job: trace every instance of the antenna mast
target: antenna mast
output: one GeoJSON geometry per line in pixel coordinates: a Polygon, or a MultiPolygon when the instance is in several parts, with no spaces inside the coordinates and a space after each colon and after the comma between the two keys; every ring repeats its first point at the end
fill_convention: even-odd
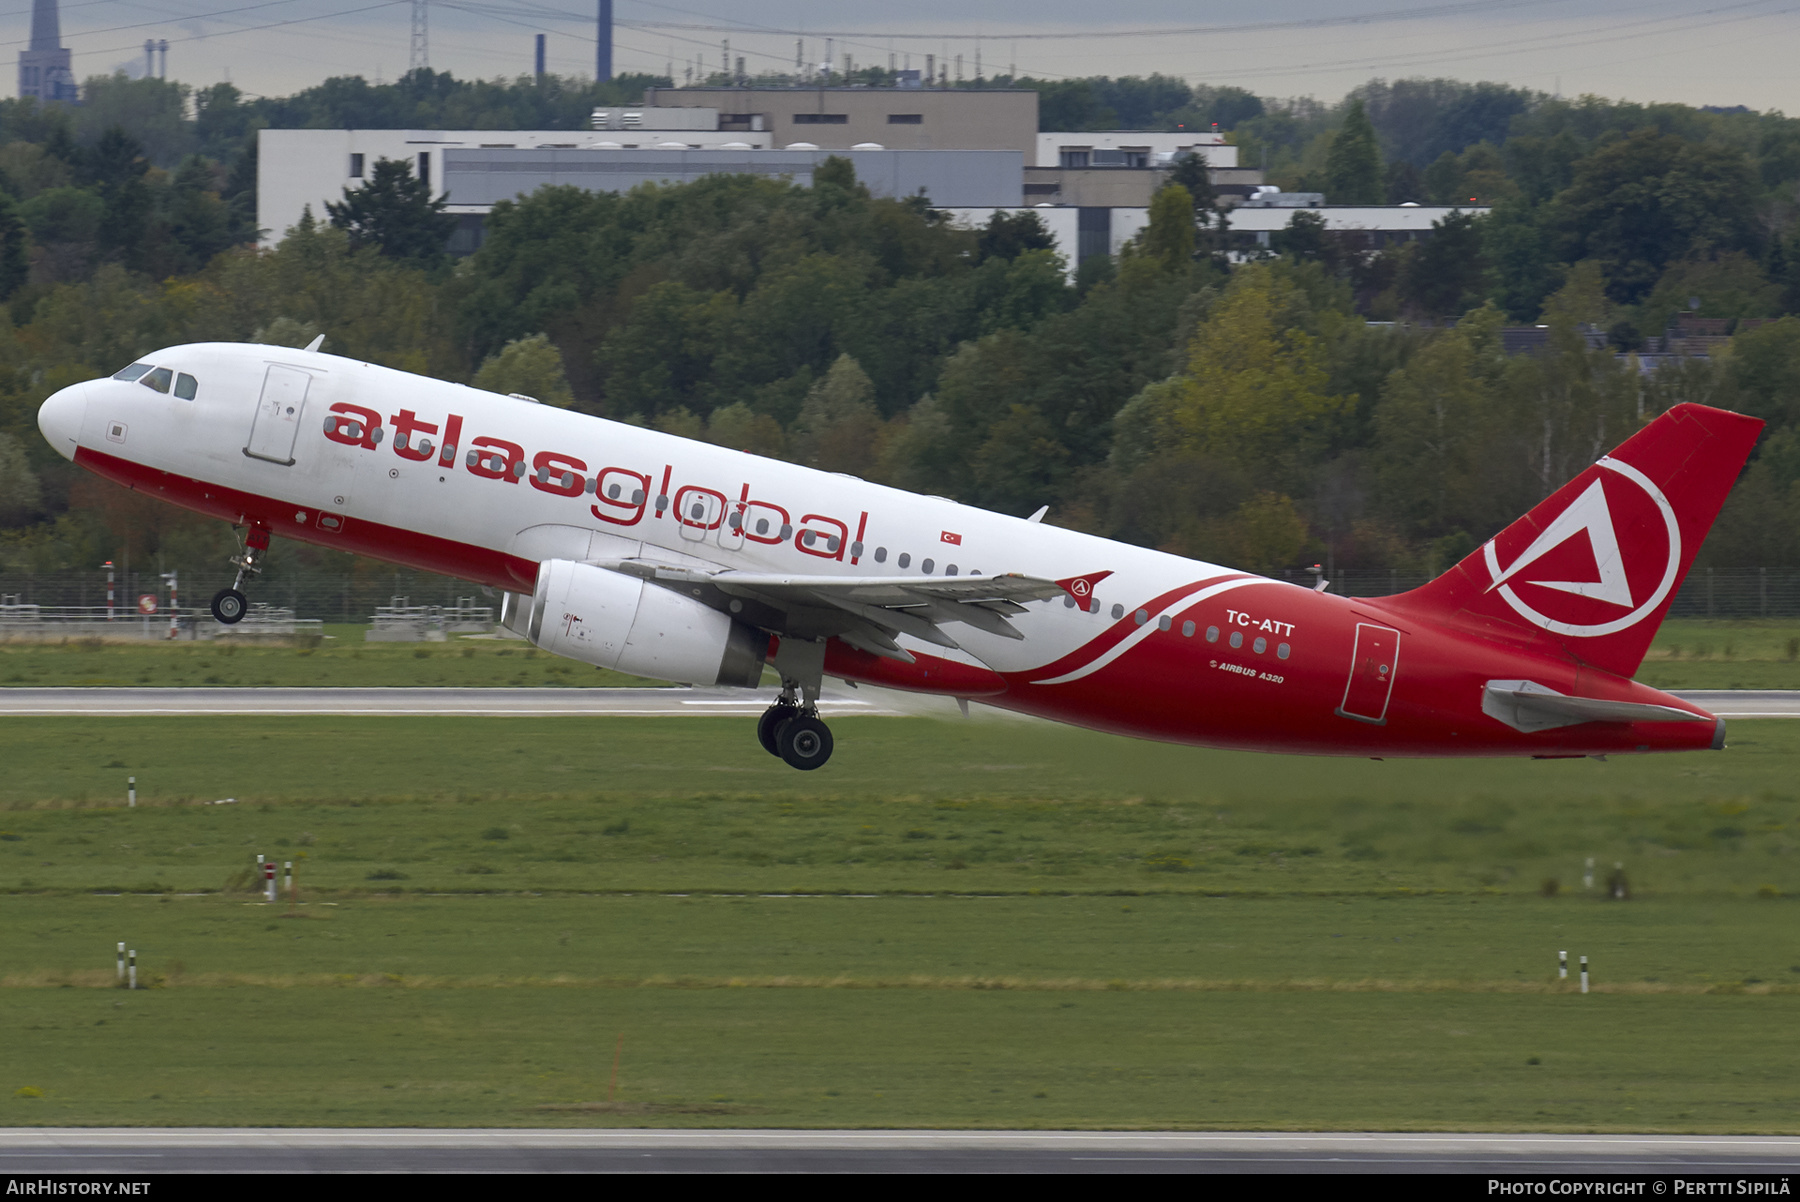
{"type": "Polygon", "coordinates": [[[429,69],[428,34],[428,0],[411,0],[411,37],[409,70],[429,69]]]}

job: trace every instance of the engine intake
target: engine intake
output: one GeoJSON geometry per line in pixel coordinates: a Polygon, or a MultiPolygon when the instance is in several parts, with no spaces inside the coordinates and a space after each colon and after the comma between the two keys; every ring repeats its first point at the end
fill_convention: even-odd
{"type": "Polygon", "coordinates": [[[552,559],[542,562],[531,597],[508,595],[503,623],[547,652],[631,674],[688,684],[756,687],[760,682],[769,636],[689,597],[621,573],[573,561],[552,559]]]}

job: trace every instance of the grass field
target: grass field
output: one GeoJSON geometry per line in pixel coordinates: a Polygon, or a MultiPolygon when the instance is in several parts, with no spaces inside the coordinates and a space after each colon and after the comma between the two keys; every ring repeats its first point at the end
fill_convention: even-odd
{"type": "MultiPolygon", "coordinates": [[[[262,642],[103,643],[77,638],[45,644],[0,641],[0,686],[328,686],[594,687],[659,684],[549,656],[519,641],[458,637],[441,644],[364,643],[365,626],[331,626],[321,640],[262,642]]],[[[1637,677],[1658,688],[1729,688],[1800,689],[1800,619],[1751,621],[1676,620],[1665,623],[1637,677]]]]}
{"type": "Polygon", "coordinates": [[[366,643],[362,626],[326,626],[324,635],[289,639],[220,640],[204,642],[111,642],[96,638],[72,638],[45,643],[0,640],[0,687],[72,686],[190,687],[194,686],[283,687],[455,686],[460,687],[595,687],[663,684],[548,655],[519,640],[458,636],[444,643],[366,643]]]}
{"type": "Polygon", "coordinates": [[[8,719],[0,793],[0,1123],[935,1126],[1794,1131],[1800,1027],[1800,791],[1793,779],[1800,723],[1735,722],[1728,751],[1659,758],[1536,762],[1331,761],[1192,751],[1013,720],[842,719],[837,757],[820,773],[789,772],[754,746],[747,721],[730,719],[144,719],[8,719]],[[267,905],[247,891],[256,852],[298,864],[302,903],[267,905]],[[1557,950],[1592,957],[1596,991],[1582,997],[1554,974],[1557,950]],[[117,941],[137,948],[146,991],[113,989],[117,941]],[[1606,896],[1614,863],[1623,863],[1631,899],[1606,896]],[[126,774],[139,777],[140,807],[122,808],[126,774]],[[618,1037],[624,1036],[617,1094],[606,1096],[618,1037]]]}

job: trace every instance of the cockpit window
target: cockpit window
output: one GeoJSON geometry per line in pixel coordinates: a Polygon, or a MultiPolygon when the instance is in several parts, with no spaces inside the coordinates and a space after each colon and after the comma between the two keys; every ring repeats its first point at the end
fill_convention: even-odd
{"type": "Polygon", "coordinates": [[[185,400],[194,400],[197,393],[197,381],[195,377],[186,373],[179,373],[174,388],[174,394],[177,398],[185,400]]]}
{"type": "Polygon", "coordinates": [[[170,369],[158,367],[151,370],[138,381],[143,385],[166,395],[170,390],[173,373],[170,369]]]}
{"type": "Polygon", "coordinates": [[[147,372],[151,370],[152,365],[147,363],[134,363],[112,376],[112,379],[129,382],[136,380],[147,372]]]}

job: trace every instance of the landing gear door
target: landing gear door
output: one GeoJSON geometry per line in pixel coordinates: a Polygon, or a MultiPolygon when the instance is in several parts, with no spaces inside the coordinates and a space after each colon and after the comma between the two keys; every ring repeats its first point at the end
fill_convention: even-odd
{"type": "Polygon", "coordinates": [[[1384,725],[1397,668],[1400,632],[1391,628],[1360,622],[1356,629],[1356,638],[1351,667],[1342,703],[1335,712],[1340,716],[1377,725],[1384,725]]]}
{"type": "Polygon", "coordinates": [[[268,366],[248,445],[244,449],[244,455],[284,465],[292,465],[295,461],[293,453],[311,377],[306,371],[281,365],[268,366]]]}

